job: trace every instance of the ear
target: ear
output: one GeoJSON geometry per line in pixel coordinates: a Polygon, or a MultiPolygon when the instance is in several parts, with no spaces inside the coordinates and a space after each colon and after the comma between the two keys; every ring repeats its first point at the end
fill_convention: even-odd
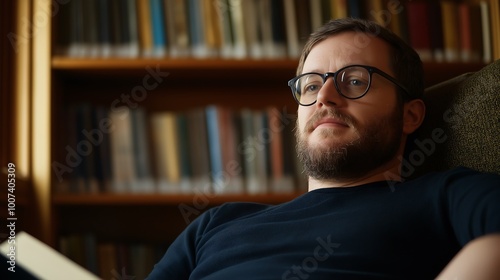
{"type": "Polygon", "coordinates": [[[425,115],[425,105],[422,99],[414,99],[404,104],[403,123],[403,133],[408,135],[414,132],[422,123],[424,119],[425,115]]]}

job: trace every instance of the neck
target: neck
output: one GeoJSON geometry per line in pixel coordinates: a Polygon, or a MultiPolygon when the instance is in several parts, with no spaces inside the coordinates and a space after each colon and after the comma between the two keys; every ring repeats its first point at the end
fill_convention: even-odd
{"type": "Polygon", "coordinates": [[[400,160],[394,159],[389,162],[369,172],[365,175],[357,178],[341,179],[331,178],[333,179],[317,179],[309,177],[308,184],[309,185],[308,190],[311,191],[318,189],[325,188],[331,188],[352,187],[362,185],[369,183],[383,181],[401,181],[400,164],[400,160]]]}

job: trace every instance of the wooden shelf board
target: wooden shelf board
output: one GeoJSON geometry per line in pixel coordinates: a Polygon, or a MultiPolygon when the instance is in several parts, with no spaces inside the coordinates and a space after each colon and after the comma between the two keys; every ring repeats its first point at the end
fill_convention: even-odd
{"type": "Polygon", "coordinates": [[[96,69],[142,69],[147,66],[156,65],[162,68],[185,69],[197,69],[195,70],[212,69],[234,70],[243,69],[267,69],[270,67],[274,69],[294,69],[297,65],[298,59],[205,59],[183,58],[89,58],[74,58],[57,56],[52,58],[52,69],[64,70],[87,69],[87,70],[96,69]]]}
{"type": "Polygon", "coordinates": [[[292,200],[301,194],[300,193],[284,194],[260,194],[256,195],[244,194],[226,194],[222,195],[210,194],[203,194],[198,194],[81,194],[77,195],[73,194],[57,194],[53,195],[53,204],[57,206],[73,206],[96,205],[174,205],[182,203],[189,204],[199,203],[203,204],[208,202],[209,205],[218,205],[227,202],[252,202],[270,204],[277,204],[292,200]]]}
{"type": "MultiPolygon", "coordinates": [[[[174,74],[171,78],[186,78],[207,79],[218,77],[222,74],[226,77],[235,77],[239,79],[246,79],[245,73],[251,74],[253,79],[260,80],[279,80],[293,78],[299,59],[219,59],[167,58],[75,58],[57,56],[52,58],[52,69],[67,75],[81,75],[101,77],[102,78],[130,73],[134,75],[144,75],[145,67],[156,68],[174,74]]],[[[464,73],[477,71],[486,65],[480,62],[467,63],[459,62],[434,62],[424,62],[424,68],[425,86],[427,87],[449,79],[464,73]]]]}

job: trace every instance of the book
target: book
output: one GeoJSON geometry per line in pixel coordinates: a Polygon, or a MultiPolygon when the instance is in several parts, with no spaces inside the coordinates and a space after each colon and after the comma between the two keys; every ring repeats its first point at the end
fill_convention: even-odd
{"type": "Polygon", "coordinates": [[[490,20],[491,24],[490,32],[492,36],[492,41],[493,49],[492,55],[493,59],[495,59],[500,58],[500,5],[499,1],[490,1],[490,20]]]}
{"type": "Polygon", "coordinates": [[[84,23],[82,9],[83,11],[83,5],[82,0],[75,0],[68,3],[68,7],[70,10],[69,22],[70,28],[70,35],[68,49],[68,55],[71,57],[82,57],[86,55],[86,51],[84,39],[84,23]]]}
{"type": "Polygon", "coordinates": [[[259,185],[259,180],[257,172],[257,158],[254,139],[253,112],[249,109],[244,109],[240,111],[242,132],[242,140],[238,147],[238,151],[242,156],[242,162],[244,171],[245,185],[245,189],[247,193],[252,194],[262,192],[261,185],[259,185]]]}
{"type": "Polygon", "coordinates": [[[362,5],[361,0],[350,0],[347,2],[348,8],[348,13],[350,17],[355,18],[361,18],[363,17],[362,12],[362,5]]]}
{"type": "Polygon", "coordinates": [[[425,18],[429,18],[429,7],[427,1],[413,1],[407,2],[408,16],[408,28],[411,46],[417,51],[422,61],[428,61],[432,60],[431,39],[431,29],[429,25],[429,21],[421,20],[425,18]]]}
{"type": "Polygon", "coordinates": [[[241,1],[241,7],[243,19],[244,31],[247,54],[246,56],[250,58],[256,59],[260,59],[264,57],[263,40],[262,31],[264,31],[264,27],[262,26],[263,20],[266,20],[263,15],[258,13],[260,1],[241,1]]]}
{"type": "Polygon", "coordinates": [[[123,6],[121,0],[110,0],[110,16],[111,38],[112,56],[124,57],[124,51],[128,37],[127,28],[124,23],[126,22],[126,18],[123,18],[123,14],[122,9],[123,6]]]}
{"type": "Polygon", "coordinates": [[[99,55],[102,57],[109,57],[111,54],[111,30],[110,19],[109,14],[110,0],[99,0],[97,6],[97,17],[96,17],[98,29],[97,30],[97,38],[99,46],[99,55]]]}
{"type": "Polygon", "coordinates": [[[166,18],[165,23],[166,25],[167,39],[169,43],[169,55],[173,57],[184,57],[190,55],[189,36],[189,30],[187,19],[186,2],[183,0],[165,0],[164,5],[166,18]]]}
{"type": "Polygon", "coordinates": [[[481,21],[483,44],[483,62],[485,63],[489,63],[492,59],[492,46],[490,24],[490,19],[489,6],[487,2],[485,1],[480,1],[479,6],[480,6],[481,16],[481,21]]]}
{"type": "Polygon", "coordinates": [[[167,53],[167,39],[165,25],[165,20],[163,4],[163,0],[150,0],[151,23],[153,35],[153,46],[152,55],[155,57],[164,57],[167,53]]]}
{"type": "Polygon", "coordinates": [[[0,246],[0,250],[2,255],[5,260],[4,263],[9,263],[9,271],[5,270],[1,273],[8,277],[2,279],[59,279],[63,280],[67,279],[96,280],[100,278],[85,269],[42,242],[25,232],[19,232],[15,235],[15,239],[9,239],[3,242],[0,246]],[[29,278],[17,278],[18,273],[29,278]],[[10,272],[14,270],[17,272],[10,272]]]}
{"type": "Polygon", "coordinates": [[[309,36],[312,31],[311,26],[311,17],[312,17],[310,9],[310,4],[306,1],[299,0],[295,0],[295,14],[297,21],[297,27],[299,46],[300,50],[304,46],[309,36]]]}
{"type": "Polygon", "coordinates": [[[190,38],[191,48],[191,53],[193,57],[198,58],[205,58],[209,56],[209,52],[206,45],[206,39],[204,36],[203,27],[204,19],[204,15],[202,11],[203,0],[187,0],[188,8],[188,22],[190,38]]]}
{"type": "Polygon", "coordinates": [[[110,146],[113,178],[112,183],[112,190],[116,193],[129,193],[136,185],[136,173],[134,163],[135,163],[133,142],[131,113],[129,108],[122,108],[123,109],[119,110],[111,111],[109,117],[114,128],[110,135],[110,146]]]}
{"type": "Polygon", "coordinates": [[[155,183],[151,173],[150,158],[149,159],[150,151],[149,142],[147,138],[148,124],[146,114],[143,108],[137,108],[131,111],[132,132],[133,142],[134,163],[135,171],[137,176],[135,185],[132,186],[131,192],[142,193],[151,193],[155,192],[155,183]]]}
{"type": "Polygon", "coordinates": [[[222,29],[218,17],[218,13],[216,3],[217,0],[204,0],[202,3],[202,11],[204,15],[203,20],[204,20],[203,27],[204,36],[206,39],[206,43],[208,54],[211,58],[217,56],[219,51],[222,47],[222,29]]]}
{"type": "Polygon", "coordinates": [[[310,2],[309,0],[310,7],[309,7],[311,15],[310,17],[311,23],[310,21],[311,28],[312,30],[316,30],[323,25],[324,21],[322,13],[322,1],[324,0],[311,0],[310,2]]]}
{"type": "Polygon", "coordinates": [[[234,43],[233,28],[231,16],[231,12],[229,8],[229,0],[219,0],[214,3],[217,13],[219,21],[219,26],[221,30],[221,47],[219,55],[223,58],[232,58],[234,55],[234,43]]]}
{"type": "Polygon", "coordinates": [[[146,57],[153,56],[153,39],[151,19],[151,15],[150,6],[148,0],[137,0],[137,14],[139,30],[139,41],[141,50],[141,54],[146,57]]]}
{"type": "Polygon", "coordinates": [[[298,35],[298,25],[295,10],[296,9],[294,1],[283,1],[284,7],[285,26],[286,34],[286,39],[288,51],[288,56],[292,58],[297,58],[300,54],[300,43],[298,35]]]}
{"type": "Polygon", "coordinates": [[[64,180],[64,177],[60,178],[60,183],[59,192],[81,193],[85,192],[85,170],[83,164],[83,159],[77,151],[77,145],[81,139],[80,134],[83,128],[83,120],[78,106],[74,105],[68,107],[68,122],[69,144],[66,148],[67,155],[66,158],[66,165],[71,168],[68,175],[69,180],[64,180]]]}
{"type": "Polygon", "coordinates": [[[441,6],[440,2],[429,1],[428,4],[429,29],[428,31],[430,34],[430,43],[432,54],[434,61],[440,62],[444,61],[444,43],[443,24],[441,6]]]}
{"type": "Polygon", "coordinates": [[[443,26],[444,42],[444,55],[445,61],[450,62],[455,62],[459,60],[460,47],[459,28],[458,18],[457,3],[449,1],[441,1],[442,17],[443,26]]]}
{"type": "Polygon", "coordinates": [[[348,16],[347,4],[347,0],[330,0],[331,18],[334,19],[344,18],[348,16]]]}
{"type": "Polygon", "coordinates": [[[117,273],[120,270],[118,266],[117,257],[117,250],[115,244],[108,242],[103,243],[99,243],[97,246],[97,258],[99,265],[99,274],[102,279],[113,279],[117,273]]]}
{"type": "Polygon", "coordinates": [[[190,136],[189,132],[188,123],[188,118],[185,113],[181,112],[177,113],[176,120],[177,124],[176,125],[177,131],[176,131],[178,147],[178,157],[179,164],[180,180],[179,184],[180,192],[185,193],[192,193],[192,184],[191,180],[193,176],[192,167],[190,162],[191,158],[191,151],[189,143],[190,136]]]}
{"type": "Polygon", "coordinates": [[[483,38],[481,14],[481,9],[479,5],[471,5],[469,8],[470,18],[471,24],[470,29],[471,27],[471,61],[478,62],[483,61],[483,38]]]}
{"type": "MultiPolygon", "coordinates": [[[[386,27],[388,24],[389,17],[387,15],[388,11],[385,10],[383,1],[381,0],[372,0],[370,1],[366,1],[362,4],[364,4],[364,11],[362,11],[364,15],[363,17],[370,20],[374,21],[382,26],[386,27]]],[[[351,16],[350,12],[352,11],[348,9],[348,13],[350,17],[351,16]]],[[[348,6],[351,7],[349,2],[348,6]]]]}
{"type": "Polygon", "coordinates": [[[80,114],[81,112],[82,129],[79,131],[80,139],[77,147],[80,151],[83,158],[85,184],[85,188],[84,192],[89,193],[98,193],[100,188],[99,185],[101,181],[98,181],[101,177],[99,173],[101,169],[99,165],[98,156],[98,152],[97,150],[100,143],[102,133],[98,132],[98,126],[97,121],[95,118],[95,111],[94,107],[87,103],[84,103],[79,106],[80,114]]]}
{"type": "Polygon", "coordinates": [[[290,152],[284,150],[285,147],[283,133],[286,125],[283,119],[284,116],[275,108],[268,108],[266,111],[268,120],[269,140],[270,175],[270,190],[274,193],[290,193],[294,191],[294,186],[292,173],[286,172],[284,162],[285,158],[284,154],[290,152]]]}
{"type": "Polygon", "coordinates": [[[191,166],[192,176],[191,180],[192,188],[191,192],[199,191],[203,193],[211,191],[210,166],[210,157],[208,143],[207,124],[205,112],[204,108],[195,108],[187,111],[187,124],[189,139],[189,145],[190,149],[189,158],[191,166]]]}
{"type": "Polygon", "coordinates": [[[158,192],[163,193],[180,193],[180,176],[179,164],[177,130],[177,123],[175,114],[169,110],[164,112],[156,113],[151,116],[151,120],[153,143],[155,154],[155,162],[157,178],[158,192]]]}
{"type": "Polygon", "coordinates": [[[472,45],[471,38],[472,40],[469,5],[464,3],[459,3],[457,8],[458,10],[458,19],[460,34],[460,40],[459,44],[460,48],[460,61],[467,62],[471,62],[472,50],[472,45]]]}
{"type": "Polygon", "coordinates": [[[241,158],[237,150],[237,144],[240,143],[240,136],[239,129],[240,125],[236,116],[238,114],[227,108],[221,108],[219,116],[221,143],[224,172],[226,187],[224,193],[233,193],[240,194],[244,192],[243,173],[241,158]]]}
{"type": "Polygon", "coordinates": [[[287,56],[287,48],[286,29],[285,24],[284,5],[283,1],[279,0],[269,0],[270,4],[271,14],[271,18],[272,44],[270,50],[270,57],[277,58],[283,58],[287,56]]]}
{"type": "Polygon", "coordinates": [[[100,169],[100,188],[101,192],[106,193],[112,192],[112,180],[113,176],[112,171],[111,154],[110,141],[110,137],[111,129],[109,120],[109,112],[105,107],[99,106],[95,109],[96,119],[99,123],[99,128],[103,135],[101,143],[98,146],[98,155],[97,159],[99,163],[100,169]]]}
{"type": "Polygon", "coordinates": [[[210,169],[213,187],[213,191],[216,193],[222,193],[226,191],[226,177],[224,171],[224,167],[221,143],[221,130],[219,117],[221,109],[217,107],[212,105],[207,107],[206,109],[207,134],[209,151],[210,159],[210,169]]]}
{"type": "Polygon", "coordinates": [[[260,194],[267,193],[270,189],[268,184],[269,174],[269,149],[268,145],[269,143],[267,114],[263,111],[259,110],[260,111],[255,111],[252,117],[253,119],[253,136],[255,141],[253,147],[255,150],[255,156],[256,172],[255,177],[257,185],[252,190],[254,194],[260,194]]]}
{"type": "MultiPolygon", "coordinates": [[[[261,53],[261,58],[273,58],[274,54],[273,49],[274,48],[272,28],[272,16],[271,1],[263,0],[257,0],[255,4],[255,13],[260,16],[258,21],[254,21],[257,25],[257,37],[260,45],[261,53]]],[[[256,52],[258,55],[258,48],[256,52]]]]}
{"type": "Polygon", "coordinates": [[[409,43],[408,33],[407,8],[402,4],[398,4],[398,2],[390,2],[387,4],[388,10],[392,16],[390,21],[387,26],[390,30],[396,34],[406,42],[409,43]]]}
{"type": "Polygon", "coordinates": [[[85,56],[90,57],[97,57],[99,54],[98,36],[97,15],[97,5],[96,0],[86,0],[82,2],[83,9],[81,12],[83,15],[83,33],[85,44],[87,47],[87,51],[85,56]]]}
{"type": "Polygon", "coordinates": [[[126,4],[121,4],[126,8],[121,11],[125,14],[127,19],[125,23],[125,27],[128,32],[128,38],[129,36],[128,44],[125,51],[125,56],[130,57],[136,57],[140,55],[139,31],[138,30],[137,8],[137,4],[136,0],[126,0],[126,4]]]}
{"type": "Polygon", "coordinates": [[[233,53],[233,58],[244,58],[248,56],[247,49],[247,36],[245,28],[245,24],[243,14],[244,14],[243,7],[243,0],[229,0],[228,4],[229,4],[230,13],[231,19],[231,23],[233,34],[232,34],[234,46],[233,53]]]}

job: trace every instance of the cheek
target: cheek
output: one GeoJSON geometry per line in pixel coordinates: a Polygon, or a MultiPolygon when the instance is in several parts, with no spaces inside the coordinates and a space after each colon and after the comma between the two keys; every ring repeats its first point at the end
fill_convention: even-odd
{"type": "Polygon", "coordinates": [[[297,127],[301,133],[303,130],[307,121],[312,113],[312,110],[309,109],[309,107],[300,106],[298,110],[297,127]]]}

